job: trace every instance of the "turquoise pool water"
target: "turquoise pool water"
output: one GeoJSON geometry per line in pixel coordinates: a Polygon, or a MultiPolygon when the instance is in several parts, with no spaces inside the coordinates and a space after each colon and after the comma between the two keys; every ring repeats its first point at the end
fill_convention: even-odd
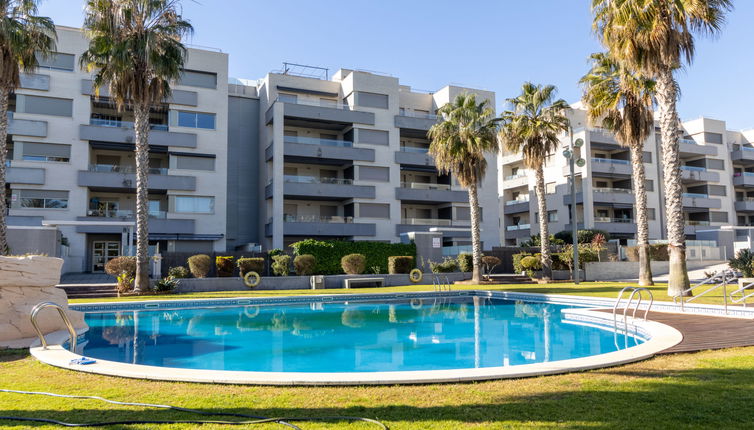
{"type": "Polygon", "coordinates": [[[564,319],[561,310],[571,306],[513,301],[478,297],[427,297],[422,299],[349,302],[321,302],[164,310],[117,311],[85,314],[90,329],[85,336],[83,354],[89,357],[134,364],[197,369],[291,372],[364,372],[450,369],[518,365],[576,358],[605,353],[643,342],[640,338],[616,339],[612,331],[573,323],[564,319]]]}

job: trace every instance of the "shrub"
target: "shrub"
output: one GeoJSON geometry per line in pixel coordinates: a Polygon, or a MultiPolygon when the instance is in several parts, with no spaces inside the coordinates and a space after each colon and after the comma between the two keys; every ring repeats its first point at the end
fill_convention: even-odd
{"type": "Polygon", "coordinates": [[[239,273],[241,277],[245,276],[249,272],[255,272],[261,275],[263,272],[265,264],[265,259],[260,257],[261,258],[245,258],[243,257],[238,259],[236,263],[239,269],[239,273]]]}
{"type": "Polygon", "coordinates": [[[180,281],[170,276],[159,280],[155,282],[153,289],[158,292],[164,292],[173,291],[180,281]]]}
{"type": "MultiPolygon", "coordinates": [[[[541,239],[540,235],[532,235],[529,240],[525,241],[520,244],[520,247],[537,247],[541,246],[541,239]]],[[[550,237],[550,245],[562,245],[566,243],[561,239],[556,236],[551,234],[550,237]]]]}
{"type": "Polygon", "coordinates": [[[439,262],[429,262],[430,266],[430,270],[434,273],[447,273],[456,272],[458,269],[458,265],[457,260],[449,257],[445,257],[443,261],[438,263],[439,262]]]}
{"type": "Polygon", "coordinates": [[[268,256],[269,257],[271,258],[275,256],[284,254],[284,252],[282,249],[274,248],[276,249],[272,249],[267,252],[268,256]]]}
{"type": "Polygon", "coordinates": [[[234,256],[216,256],[215,261],[216,269],[218,277],[231,277],[233,273],[234,269],[234,256]]]}
{"type": "Polygon", "coordinates": [[[189,270],[183,266],[177,266],[169,268],[168,272],[168,276],[172,278],[177,279],[188,278],[190,274],[189,270]]]}
{"type": "Polygon", "coordinates": [[[272,270],[274,275],[279,276],[288,276],[290,270],[291,256],[284,254],[276,255],[272,257],[273,262],[271,265],[272,270]]]}
{"type": "Polygon", "coordinates": [[[754,254],[751,250],[747,249],[741,249],[735,255],[735,257],[729,259],[729,266],[733,269],[741,272],[744,278],[749,278],[754,277],[754,254]]]}
{"type": "Polygon", "coordinates": [[[482,256],[481,261],[485,273],[489,275],[492,271],[497,265],[501,264],[501,259],[495,256],[482,256]]]}
{"type": "Polygon", "coordinates": [[[131,276],[131,277],[135,276],[136,270],[136,257],[121,256],[112,259],[106,263],[105,268],[106,273],[113,276],[117,276],[125,273],[131,276]]]}
{"type": "Polygon", "coordinates": [[[294,258],[293,263],[294,269],[296,274],[300,276],[308,276],[314,274],[315,264],[316,266],[316,260],[314,256],[309,254],[305,254],[303,255],[299,255],[294,258]]]}
{"type": "Polygon", "coordinates": [[[357,275],[364,273],[366,266],[366,257],[362,254],[349,254],[341,258],[341,264],[343,271],[347,274],[357,275]]]}
{"type": "Polygon", "coordinates": [[[512,260],[514,271],[515,273],[519,274],[525,271],[525,269],[522,265],[521,262],[523,258],[533,255],[530,253],[523,252],[521,253],[515,254],[512,256],[512,260]]]}
{"type": "MultiPolygon", "coordinates": [[[[651,261],[669,261],[669,256],[667,246],[667,244],[649,244],[649,256],[651,261]]],[[[634,246],[630,247],[626,247],[626,256],[629,261],[635,262],[639,262],[639,250],[638,246],[634,246]]]]}
{"type": "Polygon", "coordinates": [[[407,274],[413,269],[415,265],[413,256],[392,256],[388,258],[388,274],[407,274]]]}
{"type": "Polygon", "coordinates": [[[469,253],[463,253],[458,254],[457,259],[458,264],[460,272],[469,272],[473,271],[473,255],[469,253]]]}
{"type": "Polygon", "coordinates": [[[188,258],[188,263],[189,269],[192,275],[197,278],[205,278],[208,274],[210,270],[211,266],[211,259],[208,255],[204,254],[197,254],[199,255],[194,255],[188,258]]]}
{"type": "Polygon", "coordinates": [[[135,278],[131,275],[125,272],[117,275],[117,290],[119,294],[128,292],[132,290],[135,278]]]}
{"type": "MultiPolygon", "coordinates": [[[[592,243],[595,235],[599,234],[603,236],[605,242],[611,239],[609,233],[603,230],[595,229],[582,229],[577,231],[577,239],[578,243],[592,243]]],[[[564,230],[555,234],[555,238],[559,239],[564,243],[572,244],[572,230],[564,230]]]]}
{"type": "Polygon", "coordinates": [[[541,270],[541,263],[540,259],[534,256],[525,256],[521,261],[521,265],[523,269],[528,271],[531,270],[541,270]]]}
{"type": "Polygon", "coordinates": [[[416,256],[416,247],[413,243],[405,244],[395,244],[379,242],[357,241],[344,241],[334,240],[324,241],[312,239],[307,239],[290,245],[296,255],[310,254],[314,256],[316,261],[314,273],[326,275],[343,273],[341,262],[342,257],[351,254],[363,254],[366,258],[365,267],[370,267],[378,266],[383,270],[388,267],[388,257],[393,256],[416,256]]]}

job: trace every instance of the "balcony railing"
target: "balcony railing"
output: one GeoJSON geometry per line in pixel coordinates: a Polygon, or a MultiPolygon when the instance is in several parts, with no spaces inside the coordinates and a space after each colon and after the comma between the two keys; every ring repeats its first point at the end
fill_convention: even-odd
{"type": "Polygon", "coordinates": [[[451,189],[451,186],[447,184],[418,183],[415,182],[401,182],[401,188],[417,189],[426,190],[437,190],[446,191],[451,189]]]}
{"type": "MultiPolygon", "coordinates": [[[[117,173],[128,174],[136,174],[136,166],[125,166],[102,164],[93,164],[89,166],[88,171],[93,172],[117,173]]],[[[148,168],[148,174],[155,175],[168,175],[168,168],[148,168]]]]}
{"type": "Polygon", "coordinates": [[[632,193],[632,189],[619,188],[599,187],[595,187],[594,189],[593,187],[593,192],[608,193],[619,193],[630,194],[632,193]]]}
{"type": "Polygon", "coordinates": [[[346,223],[353,223],[354,221],[353,217],[335,216],[326,216],[304,215],[297,215],[283,214],[283,221],[287,223],[299,222],[300,223],[337,223],[341,224],[346,223]]]}
{"type": "Polygon", "coordinates": [[[506,206],[511,205],[513,205],[521,203],[527,203],[531,200],[530,199],[528,196],[524,198],[519,198],[511,200],[506,201],[505,204],[506,206]]]}
{"type": "Polygon", "coordinates": [[[686,220],[686,225],[693,226],[708,226],[710,225],[710,221],[702,220],[686,220]]]}
{"type": "Polygon", "coordinates": [[[683,139],[679,139],[680,143],[692,144],[693,145],[698,145],[698,143],[693,139],[681,138],[683,139]]]}
{"type": "MultiPolygon", "coordinates": [[[[95,118],[90,118],[90,125],[119,128],[125,128],[134,129],[134,122],[130,121],[113,120],[109,119],[95,118]]],[[[168,131],[169,128],[167,124],[150,124],[150,129],[158,131],[168,131]]]]}
{"type": "Polygon", "coordinates": [[[448,226],[452,225],[452,221],[448,219],[424,218],[402,218],[401,224],[418,225],[448,226]]]}
{"type": "Polygon", "coordinates": [[[633,223],[634,221],[633,219],[629,218],[622,218],[600,217],[595,217],[594,220],[595,222],[608,223],[633,223]]]}
{"type": "Polygon", "coordinates": [[[754,151],[754,147],[750,146],[746,146],[742,145],[740,148],[745,151],[754,151]]]}
{"type": "Polygon", "coordinates": [[[426,154],[430,151],[428,147],[419,147],[401,146],[400,149],[401,152],[406,152],[415,153],[426,154]]]}
{"type": "Polygon", "coordinates": [[[605,163],[623,165],[628,165],[631,163],[627,160],[615,159],[601,158],[593,157],[591,162],[600,163],[605,163]]]}
{"type": "Polygon", "coordinates": [[[438,119],[438,115],[425,112],[421,112],[404,110],[399,112],[399,116],[427,119],[432,119],[434,120],[438,119]]]}
{"type": "Polygon", "coordinates": [[[506,227],[506,231],[511,231],[526,230],[531,228],[531,224],[520,224],[516,225],[510,225],[506,227]]]}
{"type": "Polygon", "coordinates": [[[750,177],[754,176],[754,172],[736,172],[732,175],[735,177],[738,177],[743,176],[750,177]]]}
{"type": "Polygon", "coordinates": [[[347,104],[341,102],[333,101],[321,101],[301,99],[291,100],[283,100],[278,97],[275,101],[278,102],[292,104],[312,106],[331,108],[345,110],[351,110],[352,108],[347,104]]]}
{"type": "Polygon", "coordinates": [[[679,167],[682,170],[691,171],[704,172],[708,170],[704,167],[692,166],[687,165],[683,165],[679,167]]]}
{"type": "Polygon", "coordinates": [[[683,193],[682,195],[683,197],[694,198],[707,198],[709,197],[708,194],[698,193],[683,193]]]}
{"type": "Polygon", "coordinates": [[[742,198],[736,199],[737,202],[754,202],[754,197],[746,197],[742,198]]]}
{"type": "Polygon", "coordinates": [[[318,145],[338,147],[353,147],[353,142],[349,141],[332,139],[320,138],[305,137],[299,136],[284,136],[284,143],[306,144],[311,145],[318,145]]]}
{"type": "MultiPolygon", "coordinates": [[[[130,219],[134,219],[134,212],[131,210],[115,210],[93,209],[89,209],[87,212],[88,217],[120,218],[130,219]]],[[[167,219],[167,211],[149,211],[148,215],[150,218],[159,219],[167,219]]]]}
{"type": "Polygon", "coordinates": [[[323,184],[346,185],[353,185],[353,179],[334,178],[326,177],[319,178],[310,176],[304,176],[284,175],[284,182],[291,183],[314,184],[323,184]]]}
{"type": "Polygon", "coordinates": [[[509,180],[513,180],[515,179],[527,177],[527,175],[524,171],[524,173],[519,173],[512,175],[511,175],[504,177],[504,180],[508,181],[509,180]]]}

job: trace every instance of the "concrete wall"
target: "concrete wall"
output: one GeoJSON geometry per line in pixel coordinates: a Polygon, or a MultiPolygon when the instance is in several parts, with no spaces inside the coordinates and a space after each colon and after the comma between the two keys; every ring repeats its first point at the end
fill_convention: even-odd
{"type": "MultiPolygon", "coordinates": [[[[630,280],[638,278],[639,266],[639,262],[592,262],[585,265],[586,281],[630,280]]],[[[652,261],[651,265],[653,276],[664,275],[669,273],[669,263],[662,261],[652,261]]],[[[700,269],[717,264],[724,263],[724,261],[687,261],[687,267],[688,271],[700,269]]]]}

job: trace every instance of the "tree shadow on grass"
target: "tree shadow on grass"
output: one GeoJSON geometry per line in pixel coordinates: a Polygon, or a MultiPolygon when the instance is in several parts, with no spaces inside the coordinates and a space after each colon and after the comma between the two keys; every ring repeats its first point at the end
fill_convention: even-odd
{"type": "MultiPolygon", "coordinates": [[[[673,370],[664,378],[658,378],[655,372],[632,372],[620,376],[638,376],[638,379],[616,381],[608,372],[585,381],[578,380],[579,387],[566,387],[557,391],[497,397],[481,384],[469,390],[485,390],[484,401],[453,405],[421,406],[399,403],[389,405],[297,408],[204,409],[214,412],[237,413],[274,417],[327,416],[358,416],[381,420],[394,429],[461,428],[467,425],[476,425],[480,428],[556,427],[582,429],[637,429],[713,428],[722,429],[750,428],[754,418],[754,368],[721,368],[715,369],[673,370]]],[[[72,422],[143,419],[148,420],[192,419],[197,416],[178,412],[136,408],[115,408],[106,412],[101,409],[86,409],[88,401],[73,401],[61,403],[77,409],[62,411],[49,407],[44,398],[19,397],[18,409],[0,408],[0,415],[43,417],[72,422]],[[38,405],[39,409],[29,409],[26,405],[38,405]]],[[[317,387],[295,391],[304,397],[309,393],[329,396],[347,388],[317,387]]],[[[207,394],[207,399],[220,403],[225,393],[207,394]]],[[[539,383],[545,386],[552,381],[545,378],[531,380],[534,390],[539,383]]],[[[303,422],[300,427],[331,428],[335,425],[319,425],[303,422]]],[[[20,424],[8,421],[0,421],[0,428],[20,424]]],[[[368,424],[359,424],[347,428],[378,428],[368,424]]],[[[406,389],[406,403],[412,401],[411,390],[406,389]]],[[[171,390],[167,389],[164,403],[170,403],[171,390]]],[[[256,401],[252,395],[249,399],[250,406],[256,401]]],[[[122,400],[139,401],[136,397],[122,400]]],[[[31,422],[23,426],[36,427],[31,422]]],[[[287,390],[281,387],[281,396],[287,390]]],[[[375,403],[379,401],[375,390],[375,403]]]]}
{"type": "Polygon", "coordinates": [[[30,356],[29,349],[0,349],[0,363],[5,362],[9,362],[21,360],[26,358],[30,356]]]}

